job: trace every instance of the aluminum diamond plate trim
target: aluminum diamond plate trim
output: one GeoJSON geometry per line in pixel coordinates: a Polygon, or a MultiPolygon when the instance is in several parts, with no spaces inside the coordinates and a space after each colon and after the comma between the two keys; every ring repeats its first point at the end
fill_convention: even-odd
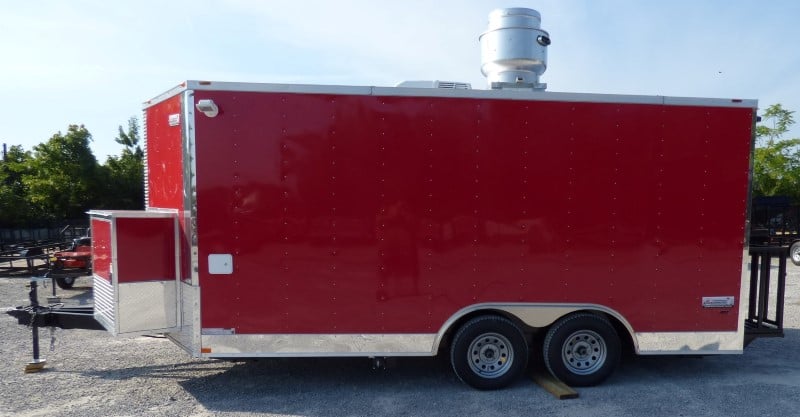
{"type": "Polygon", "coordinates": [[[118,284],[119,308],[119,333],[126,333],[170,329],[177,325],[177,298],[175,281],[151,281],[147,282],[123,283],[118,284]]]}

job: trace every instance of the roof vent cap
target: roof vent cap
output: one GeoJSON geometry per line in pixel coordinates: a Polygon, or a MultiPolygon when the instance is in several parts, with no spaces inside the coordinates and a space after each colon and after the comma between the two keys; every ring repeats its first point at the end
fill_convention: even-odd
{"type": "Polygon", "coordinates": [[[546,84],[539,82],[539,77],[545,72],[547,65],[547,48],[551,43],[549,34],[540,28],[541,16],[538,11],[526,8],[508,8],[493,10],[489,15],[488,30],[479,36],[479,41],[481,45],[481,73],[486,76],[490,88],[494,89],[511,88],[531,88],[537,90],[546,90],[546,84]]]}

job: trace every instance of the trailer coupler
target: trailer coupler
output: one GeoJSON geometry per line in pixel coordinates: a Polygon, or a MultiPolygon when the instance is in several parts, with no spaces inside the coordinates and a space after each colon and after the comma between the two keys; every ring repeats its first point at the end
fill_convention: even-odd
{"type": "Polygon", "coordinates": [[[32,332],[33,359],[25,368],[26,373],[38,372],[43,369],[46,361],[40,357],[39,340],[39,327],[45,327],[69,329],[105,330],[103,326],[94,319],[94,308],[78,306],[74,307],[66,307],[60,303],[43,306],[38,303],[38,279],[32,279],[30,283],[29,299],[31,304],[26,307],[19,306],[7,309],[6,313],[16,318],[19,324],[29,326],[32,332]]]}

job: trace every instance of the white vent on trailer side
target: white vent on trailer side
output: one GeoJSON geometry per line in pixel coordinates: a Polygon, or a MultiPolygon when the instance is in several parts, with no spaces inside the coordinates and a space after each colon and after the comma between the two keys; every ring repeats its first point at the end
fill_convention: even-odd
{"type": "Polygon", "coordinates": [[[429,80],[415,80],[413,81],[404,81],[396,85],[396,87],[411,88],[430,88],[453,89],[463,89],[468,90],[472,88],[470,83],[451,81],[429,80]]]}

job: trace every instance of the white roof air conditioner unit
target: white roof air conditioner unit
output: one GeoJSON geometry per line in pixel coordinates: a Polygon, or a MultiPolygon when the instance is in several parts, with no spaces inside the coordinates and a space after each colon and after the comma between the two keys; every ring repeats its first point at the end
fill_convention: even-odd
{"type": "Polygon", "coordinates": [[[471,84],[469,83],[451,81],[429,80],[420,80],[416,81],[404,81],[396,85],[396,87],[413,88],[431,88],[454,89],[471,89],[471,84]]]}

